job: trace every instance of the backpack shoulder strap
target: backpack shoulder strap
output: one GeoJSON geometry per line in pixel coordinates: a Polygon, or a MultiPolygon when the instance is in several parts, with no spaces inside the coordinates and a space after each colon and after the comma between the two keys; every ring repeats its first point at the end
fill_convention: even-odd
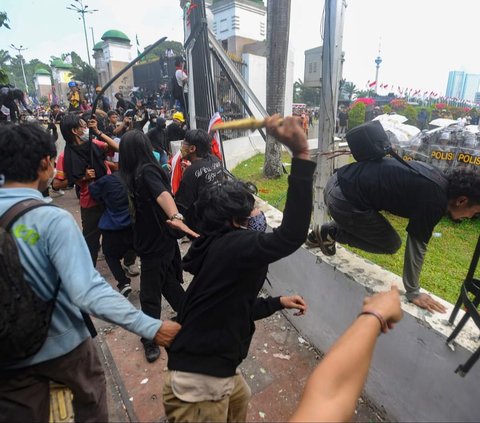
{"type": "Polygon", "coordinates": [[[406,161],[402,158],[392,149],[388,151],[391,156],[418,175],[429,180],[439,186],[442,190],[446,191],[448,184],[447,178],[439,171],[432,166],[430,166],[424,162],[416,161],[411,164],[406,161]]]}
{"type": "Polygon", "coordinates": [[[16,203],[6,210],[3,215],[0,216],[0,226],[4,228],[7,231],[9,231],[15,221],[29,211],[36,208],[44,206],[54,206],[37,199],[25,199],[27,200],[22,200],[16,203]]]}

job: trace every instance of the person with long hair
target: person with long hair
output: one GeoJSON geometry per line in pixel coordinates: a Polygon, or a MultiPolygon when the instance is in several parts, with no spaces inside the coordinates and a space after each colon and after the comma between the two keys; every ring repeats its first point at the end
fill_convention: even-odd
{"type": "MultiPolygon", "coordinates": [[[[128,132],[122,137],[119,153],[120,176],[127,186],[130,200],[132,219],[134,223],[134,247],[141,260],[140,293],[141,308],[144,313],[152,317],[159,317],[161,312],[161,299],[162,293],[174,310],[179,310],[184,298],[184,291],[180,284],[182,280],[180,252],[176,238],[183,236],[177,232],[183,232],[194,237],[199,236],[183,222],[183,216],[179,213],[172,196],[168,177],[155,158],[150,140],[142,131],[133,130],[128,132]]],[[[159,347],[151,341],[142,338],[147,361],[152,362],[159,358],[160,353],[159,347]]]]}

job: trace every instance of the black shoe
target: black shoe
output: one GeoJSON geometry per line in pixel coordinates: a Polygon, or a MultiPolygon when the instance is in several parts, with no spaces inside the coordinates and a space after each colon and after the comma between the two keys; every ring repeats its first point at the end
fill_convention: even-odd
{"type": "Polygon", "coordinates": [[[335,237],[337,229],[335,222],[331,221],[331,222],[324,224],[320,227],[316,226],[313,231],[316,240],[319,248],[321,249],[322,253],[328,256],[332,256],[336,254],[336,242],[335,237]]]}
{"type": "Polygon", "coordinates": [[[119,291],[124,297],[128,298],[128,297],[132,291],[131,285],[127,283],[127,284],[118,287],[119,291]]]}
{"type": "Polygon", "coordinates": [[[145,356],[148,362],[151,363],[157,360],[160,356],[160,349],[158,345],[157,345],[152,341],[147,341],[142,339],[142,341],[145,351],[145,356]]]}

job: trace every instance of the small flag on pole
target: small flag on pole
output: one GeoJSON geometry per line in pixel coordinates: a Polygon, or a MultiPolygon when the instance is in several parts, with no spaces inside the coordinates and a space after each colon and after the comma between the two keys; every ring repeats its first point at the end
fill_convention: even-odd
{"type": "Polygon", "coordinates": [[[137,51],[137,55],[138,55],[142,54],[140,52],[140,45],[138,37],[138,34],[136,34],[136,41],[137,51]]]}
{"type": "Polygon", "coordinates": [[[374,87],[376,85],[377,81],[373,81],[372,83],[369,83],[368,87],[369,85],[369,89],[370,88],[374,87]]]}
{"type": "MultiPolygon", "coordinates": [[[[220,136],[218,131],[214,131],[212,135],[212,146],[211,150],[212,154],[213,154],[221,160],[222,160],[221,146],[220,141],[220,136]]],[[[209,135],[211,132],[211,128],[215,125],[223,122],[221,116],[217,111],[212,117],[209,123],[208,130],[209,135]]]]}

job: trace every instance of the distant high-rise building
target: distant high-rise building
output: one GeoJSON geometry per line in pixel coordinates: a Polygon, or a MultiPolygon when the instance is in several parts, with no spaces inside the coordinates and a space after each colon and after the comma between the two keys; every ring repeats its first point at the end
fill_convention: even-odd
{"type": "Polygon", "coordinates": [[[463,88],[462,93],[462,100],[474,101],[475,95],[479,90],[480,82],[480,74],[466,74],[463,88]]]}
{"type": "Polygon", "coordinates": [[[468,74],[463,71],[450,71],[449,74],[446,92],[446,97],[456,98],[464,100],[473,101],[475,100],[475,94],[479,91],[480,85],[480,74],[468,74]]]}
{"type": "Polygon", "coordinates": [[[462,91],[465,77],[465,72],[461,71],[450,71],[449,74],[446,92],[446,97],[457,98],[461,98],[462,91]]]}

